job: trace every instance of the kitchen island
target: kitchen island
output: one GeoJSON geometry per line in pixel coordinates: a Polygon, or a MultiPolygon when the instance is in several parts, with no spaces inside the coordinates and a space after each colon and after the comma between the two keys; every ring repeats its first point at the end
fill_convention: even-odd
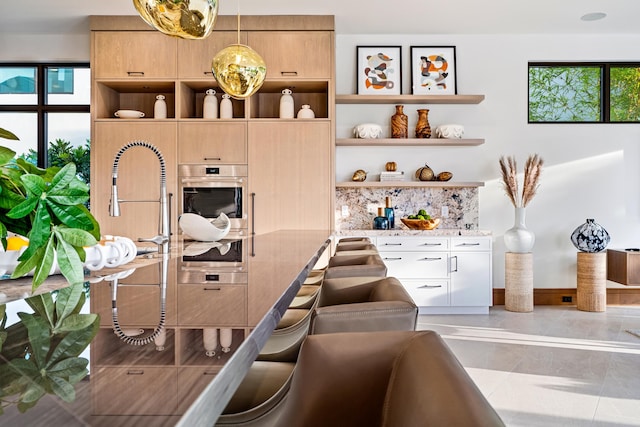
{"type": "MultiPolygon", "coordinates": [[[[25,412],[20,414],[15,405],[9,405],[0,417],[0,425],[120,426],[125,425],[213,425],[296,293],[305,277],[329,244],[330,231],[280,231],[246,238],[239,241],[214,243],[208,249],[199,242],[179,242],[173,245],[173,254],[146,256],[131,262],[135,269],[106,269],[89,275],[83,287],[87,302],[80,312],[99,314],[96,336],[79,358],[88,358],[90,373],[75,385],[74,397],[65,402],[50,390],[25,412]],[[190,246],[196,244],[203,251],[218,254],[217,262],[205,261],[200,268],[193,259],[200,257],[190,246]],[[206,355],[204,331],[216,329],[219,338],[211,355],[206,355]],[[225,265],[224,260],[238,248],[242,259],[225,265]]],[[[20,321],[15,313],[33,311],[26,302],[31,282],[26,278],[2,284],[15,296],[6,305],[8,326],[20,321]]],[[[55,295],[64,285],[61,276],[52,276],[45,286],[38,289],[41,295],[55,295]]]]}

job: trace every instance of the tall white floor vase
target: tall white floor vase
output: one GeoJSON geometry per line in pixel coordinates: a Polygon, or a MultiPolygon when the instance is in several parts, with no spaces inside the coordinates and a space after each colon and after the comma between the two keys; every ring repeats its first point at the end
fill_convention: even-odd
{"type": "Polygon", "coordinates": [[[535,241],[535,234],[526,227],[525,218],[526,220],[526,210],[522,207],[515,207],[515,222],[513,227],[505,232],[504,237],[504,242],[508,252],[519,253],[527,253],[532,251],[535,241]]]}

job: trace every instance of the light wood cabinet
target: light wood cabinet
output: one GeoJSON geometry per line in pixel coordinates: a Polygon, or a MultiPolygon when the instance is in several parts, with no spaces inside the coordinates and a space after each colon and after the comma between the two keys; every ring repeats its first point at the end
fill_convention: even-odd
{"type": "MultiPolygon", "coordinates": [[[[213,58],[219,51],[232,44],[238,43],[238,33],[235,31],[216,31],[208,38],[201,40],[197,40],[177,39],[178,54],[177,58],[178,76],[181,79],[213,79],[213,74],[211,68],[213,58]]],[[[247,44],[247,36],[246,32],[240,32],[240,44],[247,44]]]]}
{"type": "Polygon", "coordinates": [[[267,66],[267,79],[294,79],[331,78],[333,67],[333,41],[332,32],[326,31],[264,31],[262,32],[249,32],[248,37],[248,44],[263,57],[267,66]]]}
{"type": "Polygon", "coordinates": [[[251,226],[253,232],[261,234],[280,229],[331,229],[331,185],[332,159],[331,126],[329,121],[309,121],[300,123],[287,123],[269,122],[249,123],[248,131],[249,143],[249,188],[252,199],[250,210],[251,226]]]}
{"type": "MultiPolygon", "coordinates": [[[[101,226],[101,233],[126,236],[135,240],[140,237],[149,238],[158,234],[159,217],[160,179],[161,174],[159,160],[152,151],[143,147],[134,147],[126,151],[122,156],[119,163],[117,184],[120,200],[142,200],[142,202],[121,203],[121,217],[110,217],[108,212],[111,195],[111,178],[114,159],[119,150],[127,143],[137,140],[146,141],[158,148],[165,160],[167,179],[167,191],[176,195],[177,185],[176,124],[168,121],[154,122],[149,121],[132,124],[128,122],[105,121],[95,123],[92,141],[91,160],[91,210],[101,226]]],[[[172,218],[177,218],[177,200],[174,196],[171,206],[172,218]]],[[[173,234],[177,231],[175,221],[172,225],[173,234]]]]}
{"type": "Polygon", "coordinates": [[[152,79],[175,78],[177,74],[176,60],[177,46],[177,39],[165,35],[159,32],[145,31],[93,31],[92,36],[92,67],[94,79],[152,79]]]}
{"type": "Polygon", "coordinates": [[[216,284],[200,285],[182,284],[178,296],[178,322],[180,326],[230,326],[247,325],[247,285],[220,285],[216,284]],[[202,309],[195,309],[197,307],[202,309]]]}
{"type": "Polygon", "coordinates": [[[247,164],[247,158],[246,123],[214,123],[208,122],[183,122],[178,124],[178,164],[247,164]]]}

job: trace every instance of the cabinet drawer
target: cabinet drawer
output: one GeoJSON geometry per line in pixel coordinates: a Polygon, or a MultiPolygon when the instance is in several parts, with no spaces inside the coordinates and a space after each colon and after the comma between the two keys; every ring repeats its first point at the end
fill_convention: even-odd
{"type": "Polygon", "coordinates": [[[444,279],[435,280],[431,279],[425,279],[421,280],[413,279],[403,279],[401,282],[414,301],[415,304],[420,307],[427,306],[449,306],[449,281],[444,279]]]}
{"type": "Polygon", "coordinates": [[[247,321],[247,292],[246,285],[180,285],[178,292],[178,323],[182,326],[226,326],[245,325],[247,321]]]}
{"type": "Polygon", "coordinates": [[[153,368],[109,368],[101,367],[92,370],[91,377],[93,408],[94,415],[172,415],[176,413],[177,407],[177,368],[173,367],[153,368]],[[150,395],[148,390],[155,390],[156,392],[150,395]],[[144,396],[151,396],[147,400],[140,398],[144,396]]]}
{"type": "Polygon", "coordinates": [[[398,237],[384,236],[377,238],[377,246],[379,251],[437,251],[448,250],[449,246],[449,238],[413,237],[398,237]]]}
{"type": "Polygon", "coordinates": [[[491,251],[491,237],[451,237],[451,251],[491,251]]]}
{"type": "Polygon", "coordinates": [[[180,123],[178,127],[178,160],[180,164],[247,164],[246,134],[246,126],[242,123],[180,123]]]}
{"type": "Polygon", "coordinates": [[[388,270],[387,275],[399,278],[444,278],[448,277],[448,253],[444,252],[379,252],[388,270]]]}
{"type": "Polygon", "coordinates": [[[200,367],[194,367],[180,368],[178,372],[178,408],[177,413],[182,415],[204,390],[207,386],[215,377],[221,368],[213,366],[208,368],[200,367]]]}

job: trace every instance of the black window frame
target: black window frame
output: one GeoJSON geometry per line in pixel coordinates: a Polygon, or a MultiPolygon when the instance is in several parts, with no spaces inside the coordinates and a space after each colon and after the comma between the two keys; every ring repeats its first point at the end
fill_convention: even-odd
{"type": "Polygon", "coordinates": [[[38,167],[47,168],[47,156],[48,144],[46,132],[47,126],[47,113],[90,113],[90,104],[61,104],[51,105],[46,103],[47,99],[48,82],[46,78],[46,70],[53,68],[85,68],[90,69],[90,62],[0,62],[0,67],[5,68],[36,68],[36,83],[35,87],[37,96],[37,104],[29,105],[6,105],[0,104],[0,112],[32,113],[36,113],[37,117],[37,163],[38,167]]]}
{"type": "Polygon", "coordinates": [[[610,98],[610,72],[612,67],[627,67],[640,68],[640,62],[628,61],[529,61],[527,68],[527,123],[530,124],[636,124],[640,123],[640,119],[637,121],[611,121],[610,114],[611,109],[610,98]],[[600,108],[600,115],[601,119],[598,121],[531,121],[530,116],[530,85],[529,72],[531,67],[600,67],[601,83],[600,97],[601,101],[600,108]]]}

